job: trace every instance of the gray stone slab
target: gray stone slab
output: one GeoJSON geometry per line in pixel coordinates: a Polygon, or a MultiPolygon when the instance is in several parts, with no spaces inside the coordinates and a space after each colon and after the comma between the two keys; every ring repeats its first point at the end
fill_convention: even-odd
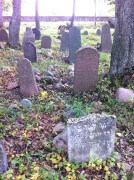
{"type": "Polygon", "coordinates": [[[9,39],[7,31],[4,29],[0,29],[0,41],[3,42],[7,42],[8,44],[9,40],[9,39]]]}
{"type": "Polygon", "coordinates": [[[51,49],[51,37],[49,36],[43,36],[41,42],[41,48],[47,49],[51,49]]]}
{"type": "Polygon", "coordinates": [[[69,62],[70,64],[74,64],[75,62],[75,54],[77,50],[81,47],[81,38],[80,29],[78,27],[74,26],[75,27],[70,28],[69,33],[69,62]]]}
{"type": "Polygon", "coordinates": [[[31,61],[32,62],[37,62],[38,61],[37,58],[37,54],[35,45],[31,42],[26,42],[23,49],[24,51],[24,57],[31,61]]]}
{"type": "Polygon", "coordinates": [[[6,153],[4,148],[0,143],[0,174],[4,174],[2,173],[6,172],[6,171],[8,167],[8,163],[6,153]]]}
{"type": "Polygon", "coordinates": [[[85,92],[91,90],[95,90],[98,78],[99,59],[99,54],[95,48],[90,46],[84,46],[86,47],[81,47],[76,53],[76,60],[74,68],[74,92],[76,93],[85,92]]]}
{"type": "Polygon", "coordinates": [[[18,71],[19,81],[20,91],[22,95],[28,97],[28,96],[37,95],[38,93],[38,89],[36,83],[34,74],[32,69],[32,65],[30,61],[28,59],[24,58],[19,60],[17,65],[18,71]]]}
{"type": "Polygon", "coordinates": [[[98,158],[104,160],[108,158],[110,156],[114,149],[114,144],[116,125],[116,118],[117,117],[104,114],[90,114],[90,115],[79,118],[77,118],[69,119],[67,123],[67,128],[68,148],[68,155],[69,161],[71,161],[84,162],[89,161],[90,157],[92,157],[96,159],[98,158]]]}
{"type": "Polygon", "coordinates": [[[62,35],[60,49],[60,51],[65,51],[69,50],[69,33],[67,32],[63,32],[62,35]]]}
{"type": "Polygon", "coordinates": [[[23,49],[26,42],[30,42],[35,43],[35,36],[32,31],[31,28],[27,28],[25,33],[24,34],[22,45],[22,47],[23,49]]]}
{"type": "Polygon", "coordinates": [[[110,28],[109,24],[104,24],[102,28],[101,41],[101,48],[102,52],[107,52],[105,53],[110,52],[111,52],[112,48],[112,42],[110,28]]]}

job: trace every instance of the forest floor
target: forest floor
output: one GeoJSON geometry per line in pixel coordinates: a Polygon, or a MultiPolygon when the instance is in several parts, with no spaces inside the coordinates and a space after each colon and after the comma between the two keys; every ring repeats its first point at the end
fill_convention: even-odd
{"type": "MultiPolygon", "coordinates": [[[[63,60],[63,58],[66,54],[59,52],[59,48],[60,40],[56,38],[58,36],[57,32],[58,24],[48,24],[42,25],[42,32],[52,36],[52,48],[51,52],[39,49],[40,45],[40,41],[36,42],[39,63],[33,63],[33,67],[39,69],[41,73],[40,76],[43,76],[49,65],[53,65],[55,79],[52,84],[38,83],[38,87],[45,93],[41,93],[37,96],[28,98],[32,103],[32,106],[29,111],[21,106],[20,102],[22,99],[18,88],[9,91],[7,88],[9,82],[16,82],[18,79],[18,75],[16,67],[18,58],[23,56],[22,48],[14,49],[7,47],[4,49],[0,49],[0,138],[7,152],[9,167],[5,174],[0,175],[0,180],[64,180],[76,180],[74,179],[85,180],[92,179],[96,180],[111,179],[109,180],[128,179],[132,179],[132,173],[134,162],[134,127],[133,129],[134,119],[133,113],[134,108],[133,103],[119,103],[115,97],[115,92],[117,88],[124,86],[124,82],[123,79],[118,79],[102,78],[104,74],[109,71],[110,61],[110,54],[100,52],[99,73],[99,79],[96,91],[94,92],[81,93],[76,95],[73,92],[73,80],[68,74],[68,65],[63,60]],[[90,161],[86,163],[68,162],[68,158],[66,153],[60,149],[55,148],[52,143],[53,139],[56,135],[53,131],[53,129],[58,122],[67,122],[63,117],[66,103],[75,110],[78,118],[82,111],[87,114],[92,113],[101,113],[103,112],[112,115],[116,115],[117,119],[117,124],[115,144],[115,151],[109,159],[105,161],[91,159],[90,161]],[[61,78],[64,85],[61,91],[56,89],[55,85],[61,78]],[[18,104],[18,109],[12,109],[8,107],[12,104],[18,104]],[[51,53],[51,57],[46,55],[51,53]]],[[[97,42],[100,42],[100,37],[95,34],[96,30],[90,25],[82,23],[78,25],[81,27],[82,37],[82,45],[89,45],[96,46],[97,42]],[[88,30],[89,35],[83,35],[84,30],[88,30]]],[[[132,77],[125,84],[126,88],[134,89],[134,85],[132,77]]],[[[21,28],[21,39],[26,25],[24,23],[21,28]]]]}

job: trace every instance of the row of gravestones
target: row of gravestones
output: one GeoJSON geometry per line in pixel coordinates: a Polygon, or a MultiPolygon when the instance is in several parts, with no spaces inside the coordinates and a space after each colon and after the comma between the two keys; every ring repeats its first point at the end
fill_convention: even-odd
{"type": "MultiPolygon", "coordinates": [[[[88,46],[87,46],[79,49],[75,54],[76,60],[74,71],[74,91],[75,93],[84,92],[91,90],[95,90],[98,78],[99,57],[99,53],[98,52],[95,48],[88,46]]],[[[32,65],[30,61],[31,56],[29,55],[33,55],[33,57],[38,56],[35,54],[31,54],[31,50],[29,54],[29,48],[24,51],[24,55],[25,58],[20,60],[18,64],[19,78],[20,91],[22,95],[28,96],[38,94],[38,91],[34,76],[33,74],[32,65]],[[25,52],[28,50],[28,52],[26,55],[25,53],[25,52]]],[[[31,42],[28,42],[29,46],[31,42]]]]}
{"type": "MultiPolygon", "coordinates": [[[[70,32],[62,32],[62,36],[61,40],[60,51],[65,51],[69,50],[70,62],[70,63],[74,63],[74,51],[75,51],[81,47],[81,44],[80,31],[77,27],[73,27],[68,31],[70,32]]],[[[99,28],[96,33],[97,35],[101,35],[101,48],[102,52],[111,52],[112,46],[112,40],[110,31],[110,27],[109,24],[104,24],[102,27],[102,32],[99,28]]]]}
{"type": "MultiPolygon", "coordinates": [[[[69,55],[70,63],[73,63],[75,62],[74,80],[74,92],[78,93],[80,92],[84,92],[90,90],[95,90],[97,81],[98,80],[98,76],[99,58],[99,54],[95,48],[91,47],[85,47],[79,48],[81,45],[81,41],[80,32],[79,28],[75,27],[72,27],[70,30],[69,35],[70,39],[69,48],[69,55]],[[76,63],[75,61],[75,57],[76,59],[76,63]]],[[[24,57],[28,59],[32,62],[37,62],[37,58],[36,47],[30,42],[26,42],[24,48],[24,57]]],[[[110,25],[104,25],[102,29],[108,29],[106,28],[110,25]]]]}

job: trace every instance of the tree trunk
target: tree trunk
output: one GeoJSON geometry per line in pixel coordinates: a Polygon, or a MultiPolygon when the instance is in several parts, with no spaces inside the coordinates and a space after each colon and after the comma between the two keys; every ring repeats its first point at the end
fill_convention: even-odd
{"type": "Polygon", "coordinates": [[[40,30],[40,23],[39,18],[38,5],[38,0],[35,0],[35,17],[36,29],[40,30]]]}
{"type": "Polygon", "coordinates": [[[9,43],[11,48],[16,48],[18,46],[19,42],[19,33],[20,29],[21,17],[21,0],[13,0],[13,12],[9,27],[9,43]]]}
{"type": "Polygon", "coordinates": [[[73,12],[71,20],[71,26],[70,24],[71,28],[74,24],[75,12],[75,6],[76,0],[73,0],[73,12]]]}
{"type": "Polygon", "coordinates": [[[2,0],[0,0],[0,27],[3,27],[3,15],[2,10],[3,12],[2,7],[2,0]]]}
{"type": "Polygon", "coordinates": [[[134,0],[116,0],[116,13],[115,15],[116,19],[116,23],[114,39],[111,55],[111,62],[110,69],[110,73],[114,74],[118,74],[123,73],[126,69],[131,70],[134,66],[134,0]]]}
{"type": "Polygon", "coordinates": [[[95,16],[94,27],[96,30],[96,0],[94,0],[94,4],[95,12],[94,11],[95,15],[94,13],[95,16]]]}

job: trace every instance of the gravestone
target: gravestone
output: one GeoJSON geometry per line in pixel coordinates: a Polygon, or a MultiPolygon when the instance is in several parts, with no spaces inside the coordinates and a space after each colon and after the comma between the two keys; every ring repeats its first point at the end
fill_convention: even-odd
{"type": "Polygon", "coordinates": [[[65,51],[69,49],[69,33],[68,32],[64,32],[62,35],[60,49],[60,51],[65,51]]]}
{"type": "Polygon", "coordinates": [[[31,28],[27,28],[25,33],[24,34],[22,46],[24,48],[26,42],[29,42],[27,41],[34,43],[35,41],[35,36],[32,31],[31,28]]]}
{"type": "Polygon", "coordinates": [[[101,36],[101,30],[99,29],[97,29],[96,34],[99,36],[101,36]]]}
{"type": "Polygon", "coordinates": [[[33,95],[37,95],[38,93],[38,89],[36,83],[34,74],[32,69],[32,65],[30,61],[28,59],[25,58],[21,59],[18,61],[18,66],[17,64],[18,70],[19,81],[20,91],[22,95],[27,97],[33,95]]]}
{"type": "Polygon", "coordinates": [[[3,42],[7,42],[8,44],[9,41],[8,34],[5,29],[0,29],[0,41],[3,42]]]}
{"type": "Polygon", "coordinates": [[[36,49],[35,45],[31,42],[26,42],[24,48],[23,47],[24,53],[24,57],[31,61],[32,62],[37,62],[37,56],[36,49]]]}
{"type": "Polygon", "coordinates": [[[43,36],[42,39],[41,44],[41,48],[47,49],[51,49],[51,40],[50,36],[43,36]]]}
{"type": "Polygon", "coordinates": [[[83,34],[86,35],[88,35],[88,31],[86,29],[83,34]]]}
{"type": "Polygon", "coordinates": [[[87,46],[80,48],[76,53],[76,62],[74,68],[74,91],[75,93],[84,92],[91,90],[95,90],[98,78],[98,74],[99,60],[99,54],[97,50],[93,47],[89,46],[87,46]]]}
{"type": "Polygon", "coordinates": [[[31,31],[32,31],[30,27],[26,27],[26,32],[31,31]]]}
{"type": "Polygon", "coordinates": [[[8,163],[6,153],[4,148],[0,143],[0,174],[4,174],[2,173],[6,172],[6,171],[8,167],[8,163]]]}
{"type": "Polygon", "coordinates": [[[81,40],[80,29],[78,27],[74,26],[75,27],[70,28],[69,33],[69,63],[72,64],[73,63],[74,65],[75,61],[75,54],[77,50],[81,47],[81,40]]]}
{"type": "Polygon", "coordinates": [[[35,40],[40,40],[41,35],[40,31],[36,28],[33,28],[32,30],[34,35],[35,33],[35,40]]]}
{"type": "Polygon", "coordinates": [[[89,161],[90,157],[97,158],[104,160],[110,156],[114,149],[114,144],[116,125],[116,118],[117,117],[104,114],[90,114],[90,115],[79,118],[73,118],[68,120],[67,125],[67,129],[68,149],[68,155],[69,161],[71,161],[84,162],[89,161]]]}
{"type": "Polygon", "coordinates": [[[110,28],[109,24],[104,24],[102,28],[101,41],[101,46],[102,50],[101,48],[102,52],[111,52],[112,48],[112,41],[111,37],[110,28]]]}

